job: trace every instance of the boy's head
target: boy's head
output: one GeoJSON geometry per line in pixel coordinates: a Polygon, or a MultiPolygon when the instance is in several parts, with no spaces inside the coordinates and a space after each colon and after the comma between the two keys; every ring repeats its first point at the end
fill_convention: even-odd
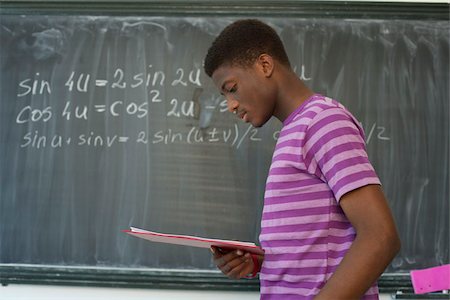
{"type": "Polygon", "coordinates": [[[306,96],[314,94],[301,81],[292,69],[282,42],[276,32],[269,26],[257,20],[241,20],[233,23],[225,28],[216,39],[209,49],[205,59],[205,72],[211,77],[214,84],[227,101],[228,110],[234,113],[245,122],[252,124],[255,128],[263,125],[273,116],[283,122],[304,100],[306,96]]]}
{"type": "Polygon", "coordinates": [[[207,75],[211,77],[215,70],[224,65],[246,67],[250,67],[261,54],[268,54],[285,66],[290,67],[289,61],[283,45],[279,37],[274,29],[260,21],[252,19],[235,21],[226,27],[215,40],[209,49],[204,62],[204,68],[207,75]]]}
{"type": "Polygon", "coordinates": [[[250,122],[254,127],[259,127],[266,123],[272,116],[276,116],[279,110],[280,80],[284,79],[282,70],[290,70],[290,64],[282,43],[275,31],[269,26],[257,20],[241,20],[233,23],[225,28],[215,40],[207,53],[204,66],[206,74],[211,77],[214,83],[221,93],[227,100],[228,110],[234,113],[245,122],[250,122]]]}

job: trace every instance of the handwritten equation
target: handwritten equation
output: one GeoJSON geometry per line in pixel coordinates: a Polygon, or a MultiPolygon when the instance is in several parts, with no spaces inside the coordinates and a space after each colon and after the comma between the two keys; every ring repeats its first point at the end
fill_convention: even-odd
{"type": "MultiPolygon", "coordinates": [[[[196,126],[192,126],[186,132],[176,131],[172,129],[160,130],[149,136],[147,131],[140,131],[132,136],[124,136],[116,134],[110,135],[106,135],[98,134],[92,131],[85,134],[80,134],[75,137],[55,134],[50,136],[46,135],[42,135],[39,131],[29,132],[23,136],[21,147],[30,147],[39,149],[48,147],[55,148],[60,148],[69,145],[96,147],[111,147],[117,144],[124,144],[130,142],[144,144],[162,144],[166,145],[180,143],[185,144],[224,143],[236,148],[240,148],[243,142],[248,139],[253,142],[259,142],[263,140],[259,135],[258,129],[249,125],[245,131],[240,131],[238,125],[234,124],[233,128],[221,129],[214,127],[206,129],[202,129],[196,126]]],[[[274,139],[276,134],[274,132],[274,139]]]]}
{"type": "MultiPolygon", "coordinates": [[[[171,76],[160,70],[155,70],[153,65],[148,65],[145,73],[127,74],[122,68],[116,68],[112,75],[101,78],[94,78],[91,74],[71,71],[64,81],[64,86],[55,87],[39,73],[35,73],[33,78],[25,78],[18,83],[17,92],[17,101],[30,100],[19,111],[15,117],[15,122],[20,126],[35,124],[44,124],[50,122],[72,121],[87,122],[92,119],[107,118],[123,119],[135,118],[137,122],[143,122],[145,129],[125,134],[106,134],[92,130],[67,135],[63,134],[49,134],[36,129],[30,130],[23,135],[20,144],[20,148],[61,148],[69,146],[86,147],[112,147],[117,145],[131,143],[160,145],[179,144],[203,144],[222,143],[238,149],[245,143],[259,143],[267,139],[272,143],[277,140],[279,131],[262,135],[260,129],[247,125],[231,123],[224,128],[212,125],[202,128],[198,125],[170,128],[170,123],[164,122],[166,127],[154,121],[150,129],[146,122],[155,117],[150,114],[156,110],[161,118],[161,107],[165,108],[162,116],[169,120],[173,118],[189,120],[198,122],[200,111],[204,109],[211,113],[227,113],[226,99],[216,96],[212,96],[213,103],[202,107],[198,94],[191,99],[163,96],[162,90],[184,89],[181,94],[187,94],[187,88],[202,91],[201,72],[199,68],[188,70],[177,68],[171,76]],[[109,99],[87,104],[71,99],[57,103],[50,97],[56,88],[66,89],[65,94],[75,93],[81,99],[90,92],[100,89],[120,90],[145,88],[143,99],[109,99]],[[40,99],[45,97],[50,98],[45,106],[40,99]]],[[[373,140],[390,141],[387,128],[376,123],[365,126],[367,144],[373,140]]],[[[312,80],[306,74],[305,66],[301,66],[299,77],[305,80],[312,80]]]]}

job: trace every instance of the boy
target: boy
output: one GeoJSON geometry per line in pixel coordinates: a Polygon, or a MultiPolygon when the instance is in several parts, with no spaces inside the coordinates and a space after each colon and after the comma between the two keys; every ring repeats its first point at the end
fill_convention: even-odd
{"type": "Polygon", "coordinates": [[[244,121],[258,127],[263,126],[273,115],[283,123],[274,153],[266,185],[260,237],[260,243],[265,252],[264,256],[254,256],[239,250],[223,253],[217,248],[213,248],[214,262],[222,272],[231,278],[240,278],[260,272],[261,299],[378,299],[377,279],[399,250],[400,242],[392,216],[380,186],[380,182],[368,159],[365,147],[363,130],[353,116],[337,101],[315,93],[305,86],[292,69],[280,38],[272,28],[258,20],[240,20],[226,27],[212,44],[205,59],[205,71],[227,100],[228,109],[244,121]]]}

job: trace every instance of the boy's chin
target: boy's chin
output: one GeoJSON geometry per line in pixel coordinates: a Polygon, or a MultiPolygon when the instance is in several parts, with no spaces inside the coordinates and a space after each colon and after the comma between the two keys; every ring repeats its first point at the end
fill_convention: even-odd
{"type": "Polygon", "coordinates": [[[269,121],[271,117],[267,118],[258,120],[249,120],[249,122],[253,127],[258,128],[259,128],[263,126],[269,121]]]}
{"type": "Polygon", "coordinates": [[[249,121],[249,122],[253,127],[258,128],[262,127],[266,122],[265,122],[249,121]]]}

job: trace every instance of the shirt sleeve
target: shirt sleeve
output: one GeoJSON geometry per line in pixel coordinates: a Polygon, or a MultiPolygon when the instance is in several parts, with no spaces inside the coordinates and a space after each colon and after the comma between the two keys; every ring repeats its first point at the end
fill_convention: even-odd
{"type": "Polygon", "coordinates": [[[352,115],[340,107],[334,107],[325,109],[318,113],[311,121],[306,131],[305,142],[303,148],[303,156],[305,165],[309,173],[313,174],[320,178],[328,184],[338,202],[344,194],[363,186],[370,184],[380,184],[380,181],[373,167],[368,158],[364,140],[364,132],[352,115]]]}

